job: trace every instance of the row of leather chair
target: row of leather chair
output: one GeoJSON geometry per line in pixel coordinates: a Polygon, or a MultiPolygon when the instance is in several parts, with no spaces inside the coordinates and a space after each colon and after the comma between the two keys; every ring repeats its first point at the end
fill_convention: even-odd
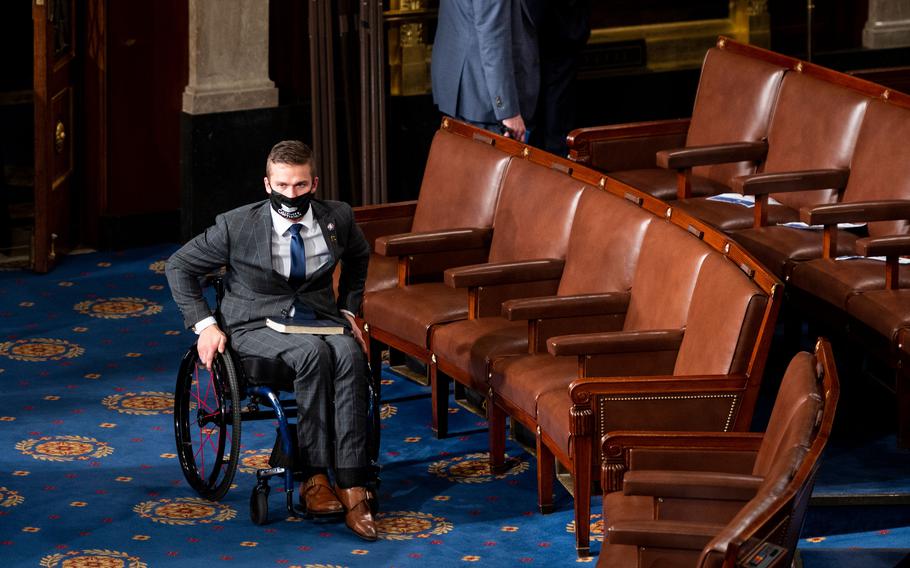
{"type": "Polygon", "coordinates": [[[446,120],[434,138],[418,202],[359,209],[358,221],[375,246],[362,313],[374,372],[379,372],[383,348],[407,354],[426,364],[431,385],[434,429],[445,436],[450,379],[483,395],[489,421],[491,469],[507,467],[504,449],[506,416],[536,433],[539,506],[550,511],[556,459],[572,473],[575,496],[576,541],[579,553],[588,551],[591,488],[600,475],[600,436],[617,429],[743,431],[749,428],[781,296],[781,283],[728,236],[659,199],[630,187],[618,191],[602,173],[455,121],[446,120]]]}
{"type": "Polygon", "coordinates": [[[676,207],[722,230],[788,284],[787,314],[800,313],[829,327],[826,332],[863,341],[872,357],[885,357],[898,370],[894,386],[898,409],[898,439],[901,446],[910,446],[910,387],[900,370],[906,360],[905,340],[910,334],[910,291],[910,272],[900,264],[900,256],[910,254],[910,146],[902,142],[910,137],[910,97],[879,85],[722,37],[705,57],[691,119],[581,129],[570,134],[571,157],[608,174],[608,186],[615,184],[618,191],[631,187],[667,200],[676,207]],[[755,203],[748,208],[716,196],[727,194],[750,198],[755,203]]]}

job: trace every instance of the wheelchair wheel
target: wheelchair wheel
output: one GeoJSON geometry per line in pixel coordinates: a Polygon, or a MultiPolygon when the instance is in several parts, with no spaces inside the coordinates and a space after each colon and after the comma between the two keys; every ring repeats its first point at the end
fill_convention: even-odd
{"type": "Polygon", "coordinates": [[[227,493],[233,480],[239,461],[241,425],[239,388],[237,371],[230,353],[216,354],[210,373],[200,362],[194,344],[183,358],[177,380],[175,394],[174,423],[178,457],[185,477],[190,486],[202,497],[211,500],[219,500],[227,493]]]}
{"type": "Polygon", "coordinates": [[[268,519],[268,500],[270,489],[268,485],[261,484],[257,484],[251,492],[250,501],[250,517],[252,522],[257,525],[263,525],[267,523],[268,519]]]}

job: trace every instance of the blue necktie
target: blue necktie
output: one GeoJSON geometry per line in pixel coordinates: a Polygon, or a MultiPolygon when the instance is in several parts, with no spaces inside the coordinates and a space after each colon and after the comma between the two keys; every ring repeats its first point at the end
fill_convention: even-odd
{"type": "Polygon", "coordinates": [[[306,279],[306,255],[303,237],[299,234],[303,225],[297,223],[290,225],[291,237],[291,244],[290,251],[291,263],[289,279],[289,283],[295,288],[299,287],[306,279]]]}

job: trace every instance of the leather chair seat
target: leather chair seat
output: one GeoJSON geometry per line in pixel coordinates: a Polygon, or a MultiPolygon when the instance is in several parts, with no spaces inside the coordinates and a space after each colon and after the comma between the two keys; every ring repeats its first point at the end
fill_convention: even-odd
{"type": "Polygon", "coordinates": [[[850,297],[847,302],[847,310],[849,315],[861,321],[879,333],[888,340],[894,342],[898,339],[898,332],[904,327],[910,326],[910,289],[900,289],[898,290],[873,290],[850,297]]]}
{"type": "MultiPolygon", "coordinates": [[[[878,260],[860,259],[847,259],[838,261],[833,259],[817,259],[794,266],[788,283],[845,311],[850,297],[863,292],[884,289],[885,285],[884,264],[878,260]]],[[[910,287],[910,266],[900,266],[900,287],[910,287]]]]}
{"type": "MultiPolygon", "coordinates": [[[[659,168],[648,168],[617,171],[610,172],[610,177],[640,190],[664,201],[669,201],[677,199],[677,175],[676,171],[659,168]]],[[[712,195],[729,191],[727,186],[710,179],[698,176],[691,176],[692,195],[696,197],[712,195]]]]}
{"type": "MultiPolygon", "coordinates": [[[[674,206],[697,218],[702,220],[725,232],[746,229],[754,226],[754,209],[726,202],[714,201],[704,198],[694,198],[674,202],[674,206]]],[[[790,222],[799,221],[798,212],[785,206],[779,205],[768,205],[768,225],[790,222]]]]}
{"type": "Polygon", "coordinates": [[[546,432],[558,445],[560,450],[569,454],[570,416],[572,403],[567,386],[559,388],[553,389],[541,394],[537,401],[537,420],[542,432],[546,432]]]}
{"type": "MultiPolygon", "coordinates": [[[[793,269],[795,263],[806,261],[822,257],[823,231],[797,229],[783,226],[766,226],[758,228],[752,228],[734,232],[731,236],[769,269],[782,279],[786,279],[793,269]]],[[[839,230],[837,242],[838,254],[854,254],[856,238],[855,234],[839,230]]]]}
{"type": "Polygon", "coordinates": [[[565,388],[568,393],[568,386],[577,376],[577,357],[555,357],[548,354],[503,358],[494,363],[490,384],[497,396],[504,399],[533,417],[538,415],[537,407],[538,399],[542,394],[555,388],[565,388]]]}
{"type": "Polygon", "coordinates": [[[488,363],[501,356],[522,354],[527,351],[528,325],[525,321],[510,321],[500,317],[486,317],[472,320],[462,320],[438,327],[433,332],[431,343],[436,357],[444,360],[462,370],[468,370],[471,378],[471,388],[485,393],[488,387],[487,383],[488,363]]]}
{"type": "Polygon", "coordinates": [[[421,347],[427,347],[429,330],[432,325],[466,318],[468,313],[467,291],[463,289],[454,289],[440,283],[428,283],[380,291],[364,297],[364,317],[371,325],[421,347]]]}
{"type": "Polygon", "coordinates": [[[387,289],[396,288],[398,283],[398,260],[394,257],[388,257],[373,253],[370,257],[368,268],[368,273],[365,286],[365,294],[387,289]]]}

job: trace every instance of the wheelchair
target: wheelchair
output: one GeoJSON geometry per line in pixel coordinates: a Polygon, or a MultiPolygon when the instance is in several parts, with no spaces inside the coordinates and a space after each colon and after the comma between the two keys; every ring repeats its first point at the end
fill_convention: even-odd
{"type": "MultiPolygon", "coordinates": [[[[258,526],[268,522],[269,481],[274,476],[283,480],[288,516],[301,517],[301,511],[294,504],[295,482],[301,476],[294,466],[297,443],[294,423],[289,422],[288,416],[296,417],[296,399],[280,399],[279,392],[293,392],[294,370],[280,360],[238,354],[228,345],[223,354],[216,353],[209,372],[201,362],[194,342],[182,358],[176,382],[174,401],[174,425],[178,459],[185,478],[190,486],[203,498],[214,501],[222,499],[231,487],[240,459],[241,426],[243,421],[274,419],[278,422],[276,442],[269,460],[270,467],[256,470],[256,483],[250,495],[250,518],[258,526]]],[[[368,449],[371,484],[375,494],[379,481],[380,382],[366,369],[370,390],[368,449]]],[[[225,291],[222,277],[211,278],[216,298],[215,316],[221,328],[220,305],[225,291]]]]}

